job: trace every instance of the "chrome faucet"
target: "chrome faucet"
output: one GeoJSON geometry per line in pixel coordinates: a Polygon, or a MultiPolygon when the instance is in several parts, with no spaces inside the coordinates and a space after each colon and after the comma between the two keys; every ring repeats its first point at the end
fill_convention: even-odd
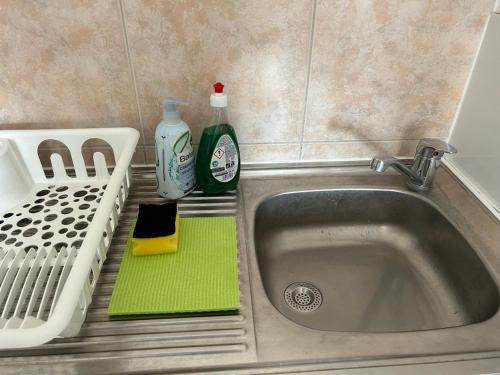
{"type": "Polygon", "coordinates": [[[435,172],[444,153],[456,153],[457,149],[453,146],[443,141],[436,139],[422,139],[417,146],[415,156],[411,167],[408,167],[399,160],[393,157],[387,156],[374,156],[370,164],[370,168],[378,172],[384,172],[391,166],[395,169],[408,177],[407,185],[412,190],[420,192],[426,192],[430,190],[432,186],[433,179],[435,172]]]}

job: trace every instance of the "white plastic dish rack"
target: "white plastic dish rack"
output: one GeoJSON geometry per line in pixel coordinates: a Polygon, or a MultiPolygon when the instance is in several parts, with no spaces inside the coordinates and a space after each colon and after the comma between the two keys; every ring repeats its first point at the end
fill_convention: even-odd
{"type": "Polygon", "coordinates": [[[83,323],[101,269],[131,183],[130,164],[139,136],[138,132],[130,127],[102,129],[0,131],[0,348],[20,348],[40,345],[56,337],[71,337],[78,333],[83,323]],[[103,152],[93,152],[95,174],[89,173],[84,161],[82,145],[89,139],[99,139],[108,143],[114,155],[116,164],[110,177],[103,152]],[[59,152],[49,155],[53,173],[47,177],[39,156],[39,147],[42,141],[53,140],[63,143],[69,150],[73,164],[71,171],[66,168],[59,152]]]}

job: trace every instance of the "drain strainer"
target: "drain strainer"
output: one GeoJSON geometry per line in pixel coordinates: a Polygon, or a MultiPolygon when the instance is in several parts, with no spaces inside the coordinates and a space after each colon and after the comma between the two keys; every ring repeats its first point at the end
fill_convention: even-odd
{"type": "Polygon", "coordinates": [[[284,294],[284,299],[288,306],[295,310],[302,312],[310,312],[314,311],[319,308],[322,302],[322,295],[318,288],[308,283],[301,282],[291,284],[285,289],[284,294]]]}

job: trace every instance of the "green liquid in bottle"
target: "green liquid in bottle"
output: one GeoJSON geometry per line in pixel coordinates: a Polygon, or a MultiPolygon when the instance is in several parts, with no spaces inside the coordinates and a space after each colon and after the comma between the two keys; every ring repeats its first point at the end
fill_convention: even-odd
{"type": "MultiPolygon", "coordinates": [[[[200,188],[207,194],[215,194],[235,189],[238,183],[240,174],[240,156],[239,149],[235,132],[232,126],[226,123],[220,123],[204,129],[198,150],[196,162],[196,180],[200,188]]],[[[221,116],[215,116],[220,118],[221,116]]]]}

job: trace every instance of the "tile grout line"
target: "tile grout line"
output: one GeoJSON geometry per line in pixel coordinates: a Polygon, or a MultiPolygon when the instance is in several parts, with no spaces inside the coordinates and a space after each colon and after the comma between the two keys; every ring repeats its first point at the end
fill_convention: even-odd
{"type": "MultiPolygon", "coordinates": [[[[418,141],[422,139],[420,138],[413,138],[405,139],[407,138],[404,138],[400,139],[354,139],[350,140],[320,141],[313,140],[311,141],[306,141],[302,143],[307,144],[324,144],[339,143],[337,144],[346,143],[371,143],[394,142],[401,142],[418,141]]],[[[436,137],[434,138],[444,139],[446,139],[442,137],[436,137]]]]}
{"type": "Polygon", "coordinates": [[[307,112],[309,96],[309,89],[311,76],[312,66],[312,59],[313,47],[315,31],[316,18],[317,0],[313,0],[313,6],[311,20],[311,29],[309,39],[309,46],[308,55],[307,72],[305,92],[305,99],[303,113],[303,118],[301,134],[300,141],[299,156],[299,160],[302,160],[303,156],[303,147],[304,141],[305,129],[307,118],[307,112]]]}
{"type": "Polygon", "coordinates": [[[125,46],[127,59],[129,66],[130,75],[131,75],[138,115],[139,119],[139,123],[141,128],[142,142],[142,146],[144,161],[145,164],[146,162],[145,138],[144,125],[142,113],[139,98],[136,76],[131,56],[127,31],[123,1],[124,0],[117,0],[121,18],[122,27],[123,35],[125,46]]]}
{"type": "MultiPolygon", "coordinates": [[[[420,138],[412,138],[408,139],[356,139],[350,140],[328,141],[306,141],[302,144],[344,144],[357,143],[355,144],[364,143],[377,143],[400,142],[416,142],[422,139],[420,138]]],[[[283,142],[239,142],[239,145],[248,146],[261,145],[265,146],[274,145],[301,145],[301,141],[293,142],[281,141],[283,142]]],[[[156,145],[152,144],[144,144],[144,147],[148,148],[152,148],[156,145]]],[[[441,139],[445,139],[445,137],[435,137],[441,139]]],[[[198,143],[193,143],[194,146],[198,146],[198,143]]]]}
{"type": "MultiPolygon", "coordinates": [[[[416,138],[414,139],[377,139],[373,140],[369,139],[356,139],[350,140],[328,141],[306,141],[302,143],[306,144],[337,144],[360,143],[376,143],[399,142],[412,142],[421,140],[421,138],[416,138]]],[[[256,145],[299,145],[301,142],[269,142],[271,143],[262,142],[250,143],[240,142],[239,145],[249,145],[247,146],[256,145]]],[[[440,139],[444,139],[446,138],[440,137],[435,137],[440,139]]],[[[153,147],[155,145],[146,145],[149,147],[153,147]]]]}

